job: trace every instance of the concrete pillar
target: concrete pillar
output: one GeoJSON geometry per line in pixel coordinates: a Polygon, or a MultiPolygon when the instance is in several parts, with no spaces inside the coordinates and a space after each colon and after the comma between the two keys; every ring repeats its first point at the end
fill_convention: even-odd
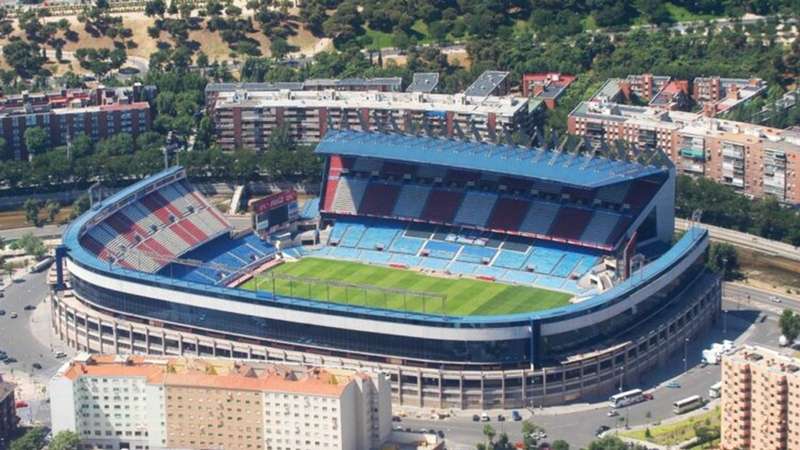
{"type": "Polygon", "coordinates": [[[161,335],[162,349],[162,354],[164,355],[168,354],[167,353],[166,334],[162,329],[161,335]]]}
{"type": "Polygon", "coordinates": [[[486,402],[485,397],[485,392],[484,377],[482,372],[480,378],[481,399],[481,409],[485,409],[486,402]]]}
{"type": "Polygon", "coordinates": [[[403,386],[402,369],[398,367],[397,371],[397,375],[398,397],[398,401],[401,406],[403,403],[403,386]]]}
{"type": "Polygon", "coordinates": [[[195,350],[196,356],[200,357],[200,349],[199,351],[200,342],[198,337],[195,337],[194,341],[195,345],[195,350]]]}
{"type": "Polygon", "coordinates": [[[439,408],[444,408],[444,404],[443,383],[443,376],[441,370],[438,375],[438,379],[439,403],[439,408]]]}
{"type": "Polygon", "coordinates": [[[113,325],[112,330],[114,346],[114,350],[115,354],[119,354],[120,353],[119,349],[118,334],[118,329],[117,331],[118,323],[114,321],[113,325]]]}
{"type": "Polygon", "coordinates": [[[144,331],[145,333],[145,347],[146,349],[145,354],[150,354],[150,331],[149,327],[145,327],[144,331]]]}
{"type": "Polygon", "coordinates": [[[464,386],[464,382],[463,373],[459,373],[459,401],[461,409],[465,409],[466,407],[465,403],[464,386]]]}
{"type": "Polygon", "coordinates": [[[422,372],[418,368],[417,373],[417,377],[418,397],[418,405],[421,407],[425,406],[424,405],[423,393],[422,372]]]}

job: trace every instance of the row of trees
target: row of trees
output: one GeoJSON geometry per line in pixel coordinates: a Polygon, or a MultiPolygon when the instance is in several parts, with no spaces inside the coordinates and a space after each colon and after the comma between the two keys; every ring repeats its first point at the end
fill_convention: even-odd
{"type": "Polygon", "coordinates": [[[689,218],[694,210],[702,210],[702,221],[709,224],[750,233],[770,239],[786,242],[796,246],[800,245],[800,215],[797,210],[783,207],[772,196],[761,199],[750,199],[739,194],[729,187],[704,178],[693,178],[686,176],[679,176],[676,203],[676,212],[680,217],[689,218]]]}

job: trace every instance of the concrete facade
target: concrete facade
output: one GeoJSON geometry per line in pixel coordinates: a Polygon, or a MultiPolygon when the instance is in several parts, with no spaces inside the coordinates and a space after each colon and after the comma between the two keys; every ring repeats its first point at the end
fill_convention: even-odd
{"type": "Polygon", "coordinates": [[[0,375],[0,442],[8,442],[9,439],[16,430],[19,419],[16,414],[15,395],[15,385],[4,381],[0,375]]]}
{"type": "Polygon", "coordinates": [[[391,408],[389,387],[382,374],[369,375],[352,371],[314,369],[298,366],[278,366],[271,364],[245,364],[229,359],[199,359],[133,356],[93,356],[83,353],[62,367],[51,381],[50,388],[54,432],[69,430],[79,434],[83,448],[143,450],[153,448],[207,449],[212,448],[239,449],[297,450],[310,448],[329,449],[377,449],[390,435],[391,408]]]}
{"type": "Polygon", "coordinates": [[[800,402],[800,359],[786,356],[765,348],[746,346],[722,358],[722,415],[720,448],[724,450],[783,450],[800,448],[800,402]]]}

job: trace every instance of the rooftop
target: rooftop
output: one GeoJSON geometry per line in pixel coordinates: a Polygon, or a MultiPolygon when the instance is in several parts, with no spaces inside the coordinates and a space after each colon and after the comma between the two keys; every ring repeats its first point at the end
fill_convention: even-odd
{"type": "Polygon", "coordinates": [[[502,71],[484,71],[463,93],[468,96],[485,97],[493,94],[497,88],[501,85],[508,76],[510,72],[502,71]]]}
{"type": "Polygon", "coordinates": [[[790,375],[796,375],[800,374],[800,359],[790,355],[783,354],[777,351],[763,347],[747,345],[735,349],[723,358],[732,360],[764,368],[770,371],[790,375]]]}
{"type": "Polygon", "coordinates": [[[133,355],[126,356],[114,355],[80,355],[59,369],[58,376],[74,381],[83,377],[121,377],[144,378],[150,384],[178,387],[191,387],[305,394],[338,397],[354,379],[367,375],[351,371],[339,371],[262,363],[247,363],[226,359],[199,359],[179,357],[164,357],[133,355]]]}
{"type": "Polygon", "coordinates": [[[376,88],[383,88],[392,91],[401,91],[402,78],[398,77],[385,77],[381,78],[371,78],[367,79],[361,78],[333,79],[313,79],[297,82],[255,82],[233,83],[210,83],[206,85],[205,93],[222,92],[234,92],[239,90],[243,90],[257,92],[265,92],[285,90],[299,91],[304,90],[339,89],[376,88]]]}
{"type": "Polygon", "coordinates": [[[247,106],[254,108],[285,107],[310,108],[368,108],[401,109],[432,112],[451,111],[467,114],[486,114],[494,112],[501,116],[511,116],[528,105],[524,98],[509,96],[491,96],[483,98],[476,98],[458,94],[453,95],[412,92],[344,91],[327,90],[315,91],[268,91],[236,90],[236,91],[219,91],[216,108],[247,106]]]}
{"type": "Polygon", "coordinates": [[[643,165],[631,162],[613,160],[602,157],[594,157],[556,152],[543,149],[405,135],[367,132],[343,131],[332,131],[325,136],[316,148],[316,153],[368,157],[424,164],[432,164],[478,171],[492,172],[503,175],[538,179],[587,188],[592,188],[666,172],[665,168],[643,165]]]}
{"type": "Polygon", "coordinates": [[[696,121],[700,114],[677,111],[669,111],[661,108],[634,106],[598,100],[582,102],[569,114],[579,117],[593,117],[608,121],[632,123],[636,123],[641,127],[653,127],[678,129],[687,124],[696,121]]]}
{"type": "Polygon", "coordinates": [[[435,72],[426,72],[424,73],[414,73],[411,84],[406,88],[406,92],[417,92],[430,93],[434,91],[439,81],[439,74],[435,72]]]}

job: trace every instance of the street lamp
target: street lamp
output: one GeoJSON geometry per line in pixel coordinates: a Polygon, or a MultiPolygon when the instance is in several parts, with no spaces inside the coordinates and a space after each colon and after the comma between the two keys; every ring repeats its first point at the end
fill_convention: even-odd
{"type": "Polygon", "coordinates": [[[684,356],[683,360],[684,364],[684,372],[688,372],[688,345],[689,339],[687,336],[684,340],[684,356]]]}

